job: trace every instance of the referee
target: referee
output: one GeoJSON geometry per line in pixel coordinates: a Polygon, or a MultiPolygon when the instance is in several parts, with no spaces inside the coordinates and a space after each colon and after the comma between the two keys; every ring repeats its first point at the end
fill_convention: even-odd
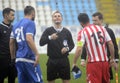
{"type": "Polygon", "coordinates": [[[0,83],[4,83],[4,80],[7,76],[8,78],[8,83],[15,83],[15,79],[17,75],[17,72],[14,64],[11,64],[10,53],[9,45],[10,35],[12,28],[11,22],[12,23],[14,19],[14,15],[15,11],[13,9],[9,8],[6,8],[2,10],[4,11],[2,12],[3,16],[3,21],[4,22],[0,23],[0,67],[1,65],[0,70],[0,83]]]}
{"type": "Polygon", "coordinates": [[[48,83],[55,83],[55,80],[58,78],[62,79],[62,82],[65,83],[70,83],[70,65],[68,57],[70,51],[74,48],[74,44],[71,33],[70,31],[61,25],[63,19],[62,17],[62,13],[61,15],[60,11],[57,10],[53,12],[52,16],[52,20],[54,25],[46,29],[43,33],[40,40],[40,46],[42,46],[46,44],[47,44],[47,54],[49,58],[48,57],[47,68],[47,79],[48,83]]]}

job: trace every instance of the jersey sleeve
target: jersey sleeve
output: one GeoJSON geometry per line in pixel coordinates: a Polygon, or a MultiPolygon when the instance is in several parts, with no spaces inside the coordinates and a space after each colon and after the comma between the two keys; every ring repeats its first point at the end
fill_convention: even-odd
{"type": "Polygon", "coordinates": [[[83,46],[85,42],[85,40],[83,30],[82,30],[78,33],[77,42],[77,46],[83,46]]]}
{"type": "Polygon", "coordinates": [[[15,38],[13,31],[11,31],[10,38],[16,39],[15,38]]]}
{"type": "Polygon", "coordinates": [[[15,39],[15,27],[17,26],[14,25],[11,32],[10,37],[11,38],[15,39]]]}
{"type": "Polygon", "coordinates": [[[34,35],[35,33],[36,28],[35,27],[35,23],[31,21],[30,21],[27,26],[26,29],[26,34],[29,34],[34,35]]]}

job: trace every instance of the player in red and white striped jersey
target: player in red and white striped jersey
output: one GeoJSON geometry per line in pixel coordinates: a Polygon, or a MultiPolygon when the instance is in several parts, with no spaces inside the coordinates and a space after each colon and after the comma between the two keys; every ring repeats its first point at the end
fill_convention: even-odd
{"type": "Polygon", "coordinates": [[[77,47],[74,58],[73,66],[75,66],[78,58],[80,55],[81,54],[83,45],[85,44],[87,51],[88,56],[87,73],[87,79],[88,83],[110,83],[109,76],[109,66],[107,54],[107,50],[106,43],[109,47],[109,48],[111,55],[111,64],[113,64],[114,60],[114,49],[113,44],[110,37],[107,32],[105,28],[104,27],[91,24],[89,24],[89,18],[87,14],[83,13],[81,13],[80,15],[79,13],[78,19],[80,23],[84,28],[78,33],[77,46],[77,47]]]}
{"type": "Polygon", "coordinates": [[[87,47],[86,45],[88,52],[88,62],[104,61],[108,61],[108,59],[106,55],[107,55],[106,52],[106,43],[107,41],[111,41],[111,40],[108,34],[105,29],[105,28],[93,25],[90,25],[88,26],[78,33],[78,41],[77,39],[78,43],[79,44],[82,40],[82,43],[85,43],[86,40],[87,47]]]}

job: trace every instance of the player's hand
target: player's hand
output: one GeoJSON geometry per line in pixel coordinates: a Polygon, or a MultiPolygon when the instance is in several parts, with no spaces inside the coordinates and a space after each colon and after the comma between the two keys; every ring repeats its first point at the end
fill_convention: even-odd
{"type": "Polygon", "coordinates": [[[61,53],[64,54],[69,50],[65,47],[64,46],[61,50],[61,53]]]}
{"type": "Polygon", "coordinates": [[[51,36],[51,39],[54,40],[58,38],[58,37],[57,33],[53,33],[51,36]]]}
{"type": "Polygon", "coordinates": [[[119,66],[118,62],[117,64],[116,62],[114,66],[113,66],[116,72],[118,72],[119,66]]]}
{"type": "Polygon", "coordinates": [[[115,62],[114,59],[110,59],[109,63],[111,64],[109,65],[114,67],[115,66],[115,62]]]}
{"type": "Polygon", "coordinates": [[[10,65],[11,67],[15,65],[15,58],[13,59],[11,59],[10,65]]]}
{"type": "Polygon", "coordinates": [[[39,55],[36,55],[35,60],[34,66],[37,66],[39,63],[39,55]]]}
{"type": "Polygon", "coordinates": [[[72,65],[72,69],[76,66],[78,65],[74,64],[72,65]]]}
{"type": "Polygon", "coordinates": [[[85,60],[81,60],[81,66],[84,67],[86,66],[86,64],[85,60]]]}

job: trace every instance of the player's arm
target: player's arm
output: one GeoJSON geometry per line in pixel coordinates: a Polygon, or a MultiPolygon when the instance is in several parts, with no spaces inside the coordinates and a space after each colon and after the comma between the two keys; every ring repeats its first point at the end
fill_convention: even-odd
{"type": "Polygon", "coordinates": [[[31,34],[26,34],[26,40],[28,44],[31,49],[35,54],[36,57],[35,66],[39,63],[39,54],[34,42],[33,37],[33,35],[31,34]]]}
{"type": "Polygon", "coordinates": [[[105,39],[108,46],[108,48],[110,52],[111,57],[110,58],[110,62],[114,62],[114,46],[110,37],[108,33],[105,28],[103,28],[105,36],[105,39]]]}
{"type": "Polygon", "coordinates": [[[35,55],[35,61],[34,66],[36,66],[39,62],[39,54],[34,41],[34,34],[36,31],[35,23],[32,21],[31,21],[26,28],[26,40],[29,46],[34,53],[35,55]]]}
{"type": "Polygon", "coordinates": [[[87,54],[86,49],[84,44],[83,49],[81,56],[81,60],[86,60],[87,56],[87,54]]]}
{"type": "Polygon", "coordinates": [[[111,29],[111,33],[110,36],[112,40],[114,46],[115,54],[115,60],[118,64],[119,59],[118,48],[118,47],[115,36],[113,31],[111,29]]]}
{"type": "Polygon", "coordinates": [[[77,46],[74,57],[73,62],[73,66],[75,66],[79,57],[81,54],[82,50],[82,46],[77,46]]]}
{"type": "Polygon", "coordinates": [[[77,46],[74,57],[73,62],[73,66],[75,66],[78,59],[82,52],[83,45],[85,44],[85,40],[84,36],[83,31],[80,31],[78,34],[77,42],[77,46]]]}
{"type": "Polygon", "coordinates": [[[109,61],[111,66],[114,66],[115,68],[115,64],[114,57],[115,55],[114,50],[114,46],[112,41],[108,33],[104,27],[105,39],[110,53],[110,61],[109,61]]]}
{"type": "Polygon", "coordinates": [[[115,56],[113,57],[115,57],[115,61],[116,63],[114,67],[115,71],[118,72],[119,64],[118,66],[119,59],[118,48],[117,44],[114,33],[110,28],[110,34],[109,34],[112,40],[114,47],[114,52],[115,56]]]}
{"type": "Polygon", "coordinates": [[[81,66],[83,66],[83,68],[86,64],[86,62],[87,54],[86,49],[84,44],[81,56],[81,66]]]}
{"type": "Polygon", "coordinates": [[[10,53],[12,61],[14,59],[15,59],[16,47],[16,42],[14,38],[10,38],[9,46],[10,48],[10,53]]]}
{"type": "Polygon", "coordinates": [[[15,60],[16,56],[15,57],[16,53],[16,42],[15,37],[13,31],[12,31],[10,35],[10,43],[9,41],[10,53],[11,59],[12,61],[15,60]]]}
{"type": "Polygon", "coordinates": [[[108,41],[107,44],[110,51],[111,57],[110,56],[110,61],[111,63],[114,62],[114,46],[112,42],[113,41],[108,41]]]}

